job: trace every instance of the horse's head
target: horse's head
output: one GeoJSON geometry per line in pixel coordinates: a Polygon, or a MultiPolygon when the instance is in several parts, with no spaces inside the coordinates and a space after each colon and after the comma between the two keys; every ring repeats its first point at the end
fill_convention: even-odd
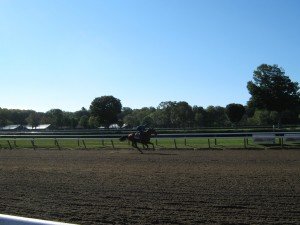
{"type": "Polygon", "coordinates": [[[157,136],[157,133],[155,129],[153,128],[148,128],[146,132],[151,135],[154,134],[154,136],[157,136]]]}

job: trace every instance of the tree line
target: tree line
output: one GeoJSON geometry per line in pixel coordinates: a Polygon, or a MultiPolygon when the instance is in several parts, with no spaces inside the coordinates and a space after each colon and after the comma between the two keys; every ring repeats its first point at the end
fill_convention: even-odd
{"type": "Polygon", "coordinates": [[[209,106],[205,108],[198,106],[192,106],[184,101],[166,101],[162,102],[156,107],[146,107],[139,109],[132,109],[128,107],[123,107],[120,100],[112,96],[103,96],[95,98],[91,103],[89,110],[83,107],[79,110],[75,112],[66,112],[59,109],[52,109],[44,113],[31,110],[24,110],[0,108],[0,126],[15,124],[28,125],[35,127],[41,124],[50,124],[55,128],[60,129],[65,128],[69,129],[80,128],[94,128],[103,127],[108,128],[111,124],[115,123],[121,126],[133,127],[143,124],[154,127],[163,128],[188,128],[211,127],[248,126],[274,125],[289,124],[298,124],[300,121],[300,96],[298,83],[291,81],[289,77],[285,75],[285,71],[276,65],[272,65],[262,64],[253,71],[253,80],[247,83],[247,88],[251,96],[246,105],[242,105],[237,103],[230,103],[226,107],[218,106],[209,106]]]}

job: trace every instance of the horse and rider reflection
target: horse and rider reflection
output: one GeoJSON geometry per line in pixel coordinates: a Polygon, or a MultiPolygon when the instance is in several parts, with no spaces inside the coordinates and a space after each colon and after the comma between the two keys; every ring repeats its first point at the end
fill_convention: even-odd
{"type": "Polygon", "coordinates": [[[149,145],[148,147],[149,144],[152,145],[153,150],[154,148],[154,144],[150,141],[152,136],[157,136],[157,133],[155,129],[151,128],[146,128],[144,125],[140,126],[137,129],[138,132],[129,133],[128,135],[123,136],[118,140],[123,141],[127,140],[131,142],[132,146],[137,149],[142,153],[143,153],[139,147],[138,147],[137,143],[140,143],[148,149],[149,145]]]}

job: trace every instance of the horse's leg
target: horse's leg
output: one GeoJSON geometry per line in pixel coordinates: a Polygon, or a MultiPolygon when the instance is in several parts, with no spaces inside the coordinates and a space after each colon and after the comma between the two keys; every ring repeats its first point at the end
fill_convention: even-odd
{"type": "Polygon", "coordinates": [[[154,151],[155,149],[154,144],[151,142],[148,143],[151,144],[153,149],[154,151]]]}
{"type": "Polygon", "coordinates": [[[154,150],[154,146],[153,143],[149,142],[151,141],[149,140],[146,141],[142,144],[147,146],[147,151],[149,148],[148,144],[151,144],[154,150]]]}
{"type": "Polygon", "coordinates": [[[143,152],[137,145],[136,147],[141,154],[143,154],[143,152]]]}
{"type": "Polygon", "coordinates": [[[134,141],[132,141],[132,147],[137,148],[137,143],[134,141]]]}
{"type": "Polygon", "coordinates": [[[142,155],[143,153],[139,147],[137,146],[137,142],[136,141],[132,141],[132,146],[138,150],[142,155]]]}
{"type": "Polygon", "coordinates": [[[139,142],[135,142],[135,146],[137,150],[138,148],[138,150],[142,155],[143,153],[143,151],[139,148],[137,144],[139,142]]]}
{"type": "Polygon", "coordinates": [[[148,144],[152,145],[152,149],[155,150],[154,145],[153,143],[149,141],[149,142],[146,143],[148,147],[148,144]]]}

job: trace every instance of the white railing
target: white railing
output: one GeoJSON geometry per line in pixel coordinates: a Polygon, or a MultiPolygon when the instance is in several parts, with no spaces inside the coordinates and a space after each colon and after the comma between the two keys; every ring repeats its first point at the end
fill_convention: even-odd
{"type": "Polygon", "coordinates": [[[22,217],[7,215],[0,214],[0,225],[70,225],[72,224],[51,221],[36,219],[22,217]]]}

